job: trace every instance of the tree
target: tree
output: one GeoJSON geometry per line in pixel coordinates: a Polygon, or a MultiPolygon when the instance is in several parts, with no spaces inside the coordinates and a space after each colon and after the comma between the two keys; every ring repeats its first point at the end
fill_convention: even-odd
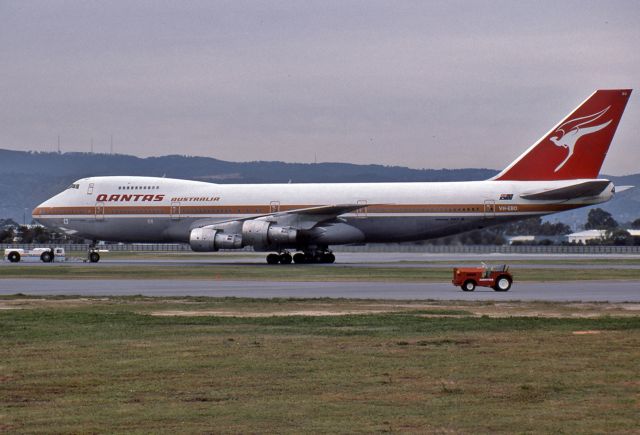
{"type": "Polygon", "coordinates": [[[22,225],[18,227],[17,235],[21,243],[32,243],[33,241],[33,232],[28,226],[24,226],[22,225]]]}
{"type": "Polygon", "coordinates": [[[638,218],[631,223],[631,227],[634,229],[640,229],[640,218],[638,218]]]}
{"type": "Polygon", "coordinates": [[[541,217],[536,217],[511,223],[501,227],[496,227],[499,229],[504,228],[504,234],[511,235],[527,235],[550,236],[556,236],[568,234],[571,232],[571,228],[567,225],[561,222],[556,223],[546,222],[543,223],[541,217]]]}
{"type": "Polygon", "coordinates": [[[504,230],[505,234],[510,235],[534,235],[538,234],[539,229],[542,224],[542,219],[539,217],[531,218],[511,223],[504,226],[504,230]]]}
{"type": "Polygon", "coordinates": [[[569,225],[559,222],[553,224],[549,222],[544,222],[540,227],[538,234],[548,236],[565,235],[571,233],[571,229],[569,225]]]}
{"type": "Polygon", "coordinates": [[[14,236],[15,236],[13,228],[9,227],[2,229],[0,229],[0,243],[12,243],[13,241],[14,236]]]}
{"type": "Polygon", "coordinates": [[[611,244],[619,246],[629,245],[633,245],[634,241],[633,237],[629,233],[629,232],[623,229],[616,229],[607,231],[606,240],[607,238],[607,244],[611,244]]]}
{"type": "Polygon", "coordinates": [[[18,223],[14,221],[15,220],[8,218],[10,219],[0,219],[0,228],[13,227],[18,227],[18,223]]]}
{"type": "Polygon", "coordinates": [[[585,229],[614,229],[618,227],[618,223],[613,218],[611,214],[600,208],[596,208],[589,211],[587,222],[585,225],[585,229]]]}

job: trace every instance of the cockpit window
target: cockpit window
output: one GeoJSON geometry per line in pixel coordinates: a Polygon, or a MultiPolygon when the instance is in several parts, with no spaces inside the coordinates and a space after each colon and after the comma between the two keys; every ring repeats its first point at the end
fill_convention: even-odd
{"type": "Polygon", "coordinates": [[[75,183],[71,185],[66,189],[79,189],[80,185],[75,183]]]}

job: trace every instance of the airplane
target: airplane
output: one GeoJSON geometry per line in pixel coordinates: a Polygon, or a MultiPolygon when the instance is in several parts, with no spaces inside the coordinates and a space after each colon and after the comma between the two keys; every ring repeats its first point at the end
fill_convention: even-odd
{"type": "MultiPolygon", "coordinates": [[[[266,258],[268,264],[313,263],[334,263],[335,256],[329,247],[336,245],[415,241],[441,237],[509,222],[606,202],[615,195],[615,186],[611,181],[597,177],[632,90],[616,89],[596,91],[500,173],[488,180],[459,182],[259,184],[221,184],[165,178],[130,176],[89,177],[75,181],[67,189],[37,206],[31,215],[41,224],[77,236],[96,241],[165,243],[170,242],[188,243],[193,251],[204,252],[251,247],[256,251],[271,252],[266,258]]],[[[99,261],[98,252],[91,252],[90,261],[99,261]]]]}

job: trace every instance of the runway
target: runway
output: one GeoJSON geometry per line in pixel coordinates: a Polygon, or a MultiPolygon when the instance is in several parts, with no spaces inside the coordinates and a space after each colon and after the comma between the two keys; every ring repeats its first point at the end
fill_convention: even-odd
{"type": "Polygon", "coordinates": [[[0,279],[0,294],[55,295],[106,296],[142,295],[149,296],[195,296],[269,298],[343,298],[366,299],[415,300],[510,301],[517,301],[640,302],[640,281],[595,281],[533,282],[515,283],[510,292],[496,292],[490,289],[478,288],[473,292],[464,292],[447,282],[439,283],[323,282],[233,281],[211,280],[140,280],[28,279],[0,279]]]}
{"type": "MultiPolygon", "coordinates": [[[[420,300],[486,300],[629,302],[640,302],[640,280],[620,281],[516,282],[509,292],[503,293],[480,287],[471,293],[464,292],[447,282],[438,283],[342,281],[334,282],[249,281],[219,280],[48,279],[0,279],[0,294],[109,296],[115,295],[244,297],[259,298],[334,298],[420,300]]],[[[640,269],[639,256],[515,254],[457,254],[393,253],[357,253],[339,252],[336,264],[321,267],[352,268],[447,268],[464,265],[478,265],[482,261],[492,264],[515,262],[511,269],[547,268],[598,269],[640,269]],[[570,266],[565,261],[575,261],[570,266]]],[[[186,254],[182,255],[155,253],[149,258],[118,258],[107,253],[99,263],[94,264],[77,261],[49,264],[45,267],[68,265],[79,268],[88,267],[108,268],[130,264],[169,267],[199,267],[234,266],[275,268],[294,271],[297,265],[266,265],[262,253],[219,253],[204,255],[186,254]]],[[[0,278],[4,268],[42,266],[41,262],[12,264],[4,261],[0,265],[0,278]]]]}

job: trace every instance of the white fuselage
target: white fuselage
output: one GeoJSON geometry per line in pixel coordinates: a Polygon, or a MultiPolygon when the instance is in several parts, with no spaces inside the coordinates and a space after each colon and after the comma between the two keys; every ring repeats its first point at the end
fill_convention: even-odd
{"type": "Polygon", "coordinates": [[[320,206],[346,204],[363,205],[360,209],[327,219],[309,227],[302,226],[301,239],[307,245],[329,246],[333,244],[413,241],[439,237],[519,219],[568,210],[609,200],[614,192],[612,183],[597,196],[551,201],[521,199],[520,194],[569,186],[582,180],[552,181],[484,181],[421,183],[269,184],[229,185],[163,178],[115,176],[87,178],[77,181],[69,188],[38,206],[32,214],[41,223],[87,239],[136,242],[188,242],[191,229],[223,222],[268,216],[272,214],[320,206]]]}

